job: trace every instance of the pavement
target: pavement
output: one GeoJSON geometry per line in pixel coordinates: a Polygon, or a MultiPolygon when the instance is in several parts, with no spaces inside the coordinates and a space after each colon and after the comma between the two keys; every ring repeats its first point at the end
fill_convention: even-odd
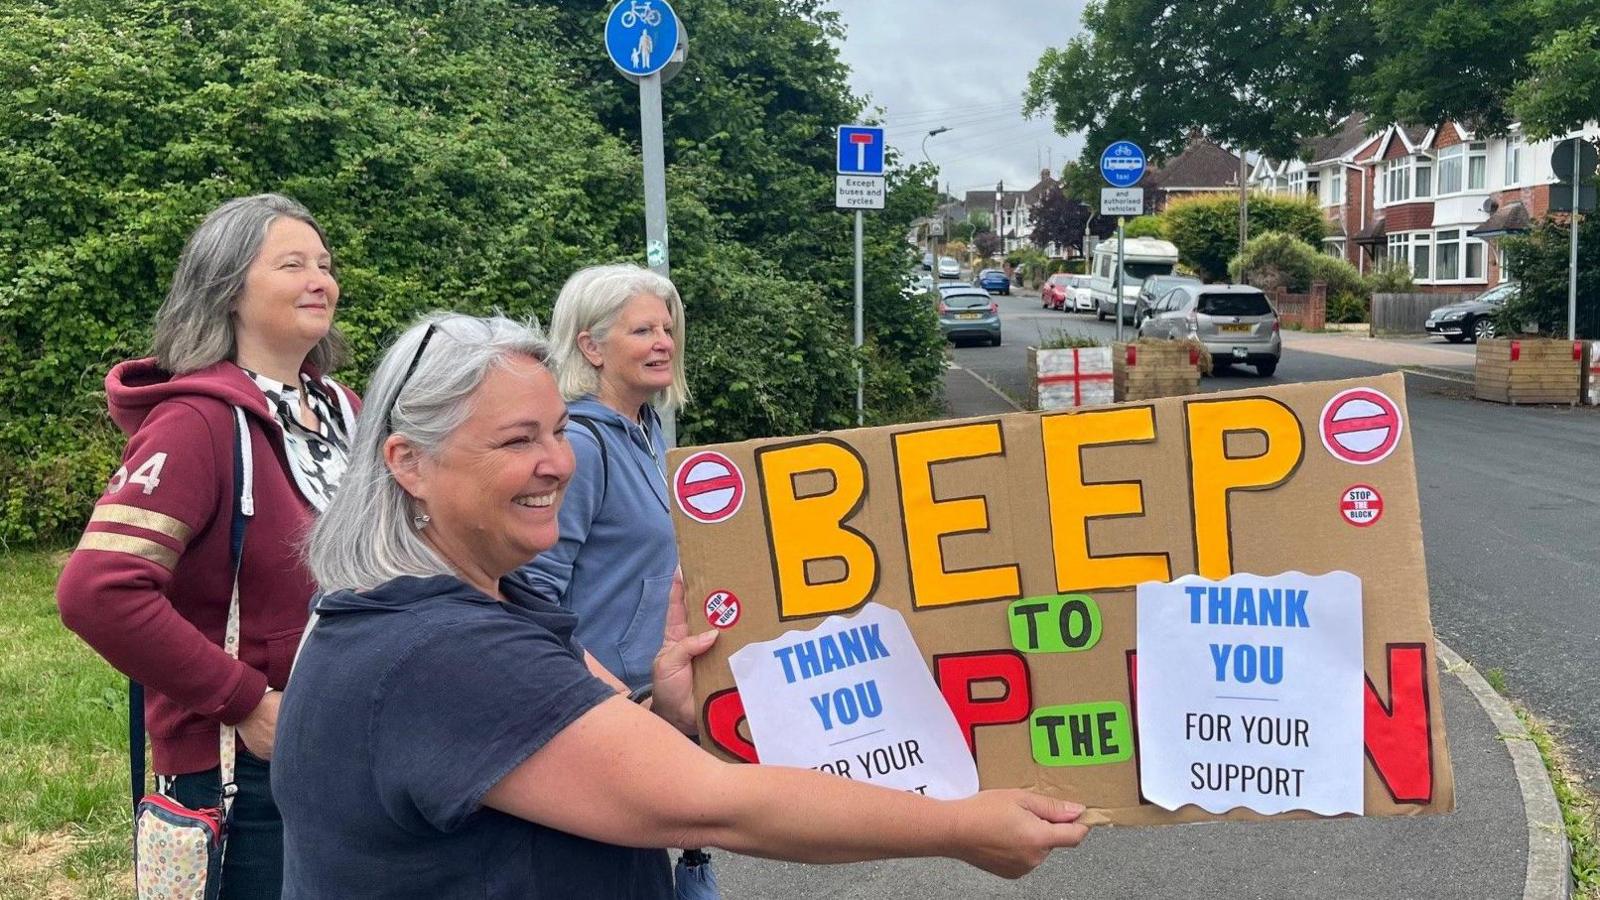
{"type": "Polygon", "coordinates": [[[1476,345],[1446,343],[1430,337],[1375,338],[1355,333],[1315,333],[1283,331],[1285,352],[1312,353],[1390,366],[1429,375],[1467,381],[1472,381],[1476,345]]]}
{"type": "MultiPolygon", "coordinates": [[[[1564,900],[1570,896],[1569,856],[1559,807],[1539,753],[1511,708],[1474,667],[1439,640],[1440,680],[1458,804],[1451,814],[1413,817],[1364,817],[1273,823],[1211,823],[1143,828],[1098,828],[1079,849],[1057,852],[1029,877],[1007,882],[951,860],[901,860],[834,866],[805,866],[718,853],[717,870],[725,897],[792,898],[960,897],[1231,898],[1458,898],[1564,900]]],[[[1424,377],[1456,380],[1461,371],[1470,379],[1472,347],[1338,334],[1285,333],[1286,349],[1407,370],[1424,377]]],[[[956,418],[1016,412],[1017,406],[990,373],[953,362],[945,377],[947,409],[956,418]]]]}

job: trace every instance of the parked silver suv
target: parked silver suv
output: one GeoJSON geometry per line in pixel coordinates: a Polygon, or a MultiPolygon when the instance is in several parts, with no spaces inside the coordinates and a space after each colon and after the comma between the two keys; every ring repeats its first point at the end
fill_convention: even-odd
{"type": "Polygon", "coordinates": [[[1250,286],[1185,284],[1175,288],[1158,298],[1138,330],[1141,337],[1180,340],[1194,337],[1203,343],[1218,367],[1234,363],[1250,364],[1263,377],[1273,375],[1281,357],[1280,318],[1262,290],[1250,286]]]}

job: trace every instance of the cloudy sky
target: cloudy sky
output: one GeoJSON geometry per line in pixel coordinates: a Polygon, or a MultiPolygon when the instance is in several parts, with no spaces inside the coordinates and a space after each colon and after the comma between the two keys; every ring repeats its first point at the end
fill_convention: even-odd
{"type": "Polygon", "coordinates": [[[1056,170],[1081,151],[1081,137],[1056,135],[1047,117],[1026,120],[1020,110],[1028,76],[1046,47],[1061,46],[1077,31],[1084,0],[916,0],[831,0],[847,29],[841,55],[853,72],[852,89],[883,110],[888,142],[912,161],[922,161],[922,138],[931,130],[945,125],[952,130],[927,140],[927,155],[940,169],[940,184],[959,197],[969,190],[991,190],[1003,179],[1008,190],[1032,187],[1044,166],[1056,170]]]}

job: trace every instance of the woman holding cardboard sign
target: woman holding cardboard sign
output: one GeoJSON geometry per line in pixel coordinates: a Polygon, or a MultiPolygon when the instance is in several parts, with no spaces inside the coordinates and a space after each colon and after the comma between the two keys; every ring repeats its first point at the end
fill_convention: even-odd
{"type": "Polygon", "coordinates": [[[557,541],[559,500],[574,470],[565,406],[546,363],[549,348],[535,330],[501,319],[443,315],[413,326],[389,352],[372,380],[343,488],[311,535],[308,562],[324,593],[283,703],[273,787],[286,824],[285,898],[357,895],[455,897],[598,896],[671,897],[666,854],[652,847],[700,845],[805,862],[839,862],[898,856],[949,856],[1011,878],[1030,872],[1055,847],[1076,846],[1086,834],[1079,805],[1022,791],[988,791],[960,801],[940,801],[800,769],[726,764],[681,737],[694,724],[690,661],[710,647],[716,632],[689,637],[679,586],[668,606],[667,640],[653,662],[655,697],[640,704],[573,639],[574,614],[534,594],[513,570],[557,541]]]}

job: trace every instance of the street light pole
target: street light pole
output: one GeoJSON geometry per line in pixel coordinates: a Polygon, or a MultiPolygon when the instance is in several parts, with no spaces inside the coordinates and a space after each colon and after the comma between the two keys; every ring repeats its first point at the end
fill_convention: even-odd
{"type": "MultiPolygon", "coordinates": [[[[930,214],[928,232],[928,250],[930,259],[932,280],[935,286],[935,296],[938,292],[937,287],[939,276],[935,237],[932,226],[932,216],[930,214]]],[[[932,169],[933,165],[927,151],[926,146],[928,139],[949,131],[949,127],[942,126],[929,131],[921,141],[921,150],[926,162],[932,169]]],[[[940,201],[936,173],[932,178],[932,184],[935,195],[935,207],[932,213],[937,214],[940,206],[940,201]]]]}

